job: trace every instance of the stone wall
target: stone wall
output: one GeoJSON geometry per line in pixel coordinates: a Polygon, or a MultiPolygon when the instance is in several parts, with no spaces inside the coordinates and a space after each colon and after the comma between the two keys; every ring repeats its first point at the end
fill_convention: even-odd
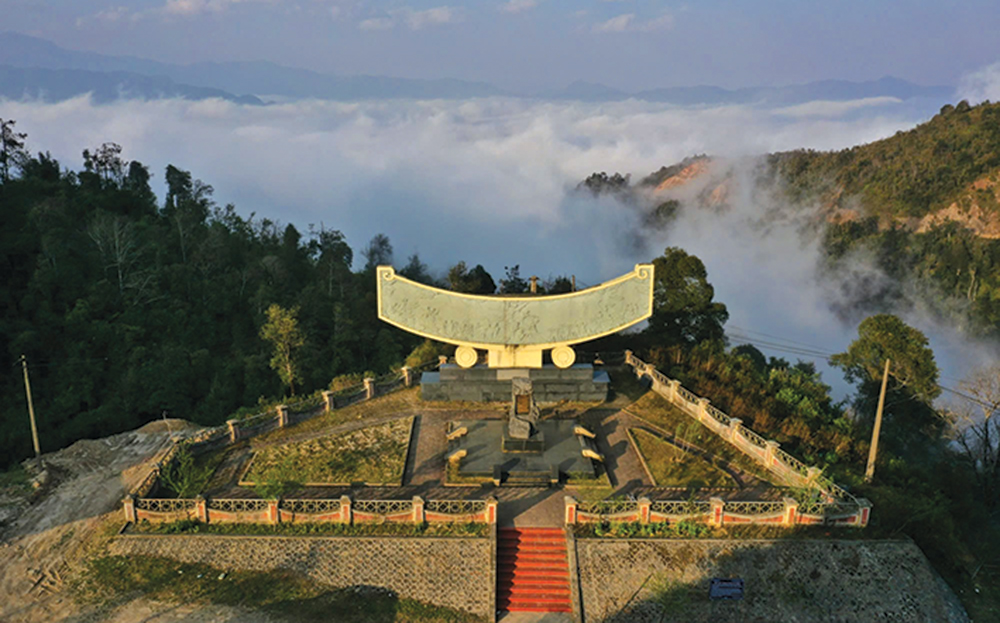
{"type": "Polygon", "coordinates": [[[658,622],[664,620],[689,621],[835,621],[839,623],[880,621],[917,622],[963,622],[968,620],[952,592],[935,573],[921,551],[913,543],[900,541],[782,540],[778,541],[577,539],[576,544],[583,612],[585,622],[658,622]],[[746,582],[743,601],[709,601],[708,588],[712,577],[741,578],[746,582]]]}
{"type": "Polygon", "coordinates": [[[390,589],[400,596],[468,612],[492,619],[494,612],[493,546],[490,538],[302,537],[267,537],[188,535],[123,535],[116,538],[110,549],[110,554],[132,556],[162,556],[189,563],[204,563],[218,568],[260,571],[287,569],[301,573],[319,582],[335,587],[366,585],[390,589]]]}

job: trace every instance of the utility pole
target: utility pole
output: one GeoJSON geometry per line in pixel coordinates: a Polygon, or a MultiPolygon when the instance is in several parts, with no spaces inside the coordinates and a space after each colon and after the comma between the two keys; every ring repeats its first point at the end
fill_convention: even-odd
{"type": "Polygon", "coordinates": [[[42,470],[42,462],[40,456],[40,448],[34,410],[26,357],[22,353],[21,360],[23,373],[28,407],[34,448],[36,458],[39,470],[42,470]]]}
{"type": "Polygon", "coordinates": [[[873,478],[882,418],[886,391],[890,365],[890,361],[888,358],[885,365],[877,410],[870,450],[864,482],[871,482],[873,478]]]}

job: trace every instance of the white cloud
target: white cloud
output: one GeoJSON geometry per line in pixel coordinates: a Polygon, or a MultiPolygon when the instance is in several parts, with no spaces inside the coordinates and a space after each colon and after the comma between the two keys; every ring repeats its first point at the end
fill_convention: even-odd
{"type": "Polygon", "coordinates": [[[664,31],[672,28],[674,24],[674,18],[669,14],[664,14],[658,17],[643,21],[637,19],[634,13],[626,13],[597,24],[592,27],[593,32],[604,33],[640,32],[644,33],[664,31]]]}
{"type": "MultiPolygon", "coordinates": [[[[873,141],[919,122],[902,104],[862,102],[844,119],[828,108],[821,119],[801,108],[797,114],[745,106],[688,108],[638,101],[592,104],[488,98],[465,101],[400,101],[345,103],[311,100],[262,107],[242,106],[222,101],[128,101],[99,106],[81,98],[56,104],[0,101],[0,117],[16,119],[32,151],[49,150],[66,166],[80,168],[80,151],[112,140],[124,146],[125,156],[151,166],[157,191],[162,193],[162,169],[172,163],[214,186],[219,203],[233,202],[241,214],[293,223],[303,232],[311,222],[342,230],[356,249],[380,231],[388,235],[401,259],[416,251],[438,272],[461,260],[485,265],[496,277],[505,265],[520,263],[526,274],[575,274],[581,282],[593,284],[629,271],[636,261],[648,261],[669,245],[679,245],[704,259],[718,298],[729,306],[732,325],[818,344],[832,351],[844,350],[856,330],[831,313],[824,298],[837,289],[819,282],[817,240],[800,238],[795,220],[778,220],[765,229],[753,225],[772,206],[734,192],[736,206],[728,216],[709,211],[691,211],[667,231],[645,232],[635,211],[608,199],[582,197],[566,191],[594,171],[633,173],[633,180],[698,152],[733,158],[802,147],[826,150],[873,141]]],[[[928,331],[937,353],[941,335],[917,317],[914,325],[928,331]]],[[[961,376],[955,367],[965,354],[942,366],[961,376]]]]}
{"type": "Polygon", "coordinates": [[[77,28],[84,28],[90,24],[97,23],[107,25],[116,25],[124,23],[134,23],[142,19],[143,15],[141,12],[132,12],[127,6],[112,6],[104,9],[93,15],[77,18],[75,24],[77,28]]]}
{"type": "Polygon", "coordinates": [[[264,3],[275,3],[277,0],[166,0],[165,4],[154,11],[167,16],[176,16],[187,17],[210,13],[221,13],[238,4],[264,3]]]}
{"type": "Polygon", "coordinates": [[[1000,61],[965,75],[960,81],[958,92],[958,98],[968,100],[974,104],[989,100],[995,102],[1000,101],[1000,61]]]}
{"type": "Polygon", "coordinates": [[[365,19],[358,24],[359,30],[376,31],[391,30],[398,25],[404,26],[414,31],[433,26],[455,23],[462,21],[462,16],[460,10],[447,6],[441,6],[419,11],[414,10],[408,7],[391,10],[384,16],[365,19]]]}
{"type": "Polygon", "coordinates": [[[538,0],[509,0],[500,6],[501,11],[509,13],[518,13],[536,8],[538,4],[538,0]]]}
{"type": "Polygon", "coordinates": [[[365,31],[382,31],[392,29],[394,25],[394,23],[392,19],[385,17],[373,18],[362,20],[358,25],[358,29],[365,31]]]}
{"type": "Polygon", "coordinates": [[[458,11],[448,6],[441,6],[421,11],[414,11],[410,9],[401,9],[399,12],[403,20],[412,30],[418,30],[426,27],[459,22],[461,18],[458,11]]]}
{"type": "Polygon", "coordinates": [[[884,106],[903,103],[900,99],[889,96],[881,96],[847,101],[825,101],[819,100],[791,106],[775,109],[774,113],[791,117],[839,117],[851,112],[865,108],[884,106]]]}

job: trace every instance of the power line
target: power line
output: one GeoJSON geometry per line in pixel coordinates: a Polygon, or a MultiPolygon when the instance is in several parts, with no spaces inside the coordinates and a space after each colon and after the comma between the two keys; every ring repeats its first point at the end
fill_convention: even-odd
{"type": "MultiPolygon", "coordinates": [[[[816,348],[803,348],[757,339],[750,336],[727,332],[727,336],[738,342],[755,346],[759,346],[764,349],[820,359],[830,363],[833,353],[816,348]]],[[[995,406],[983,400],[939,383],[938,385],[941,389],[973,403],[978,404],[984,407],[993,409],[995,406]]],[[[755,333],[763,335],[792,344],[803,344],[796,341],[755,331],[733,327],[746,333],[755,333]]],[[[962,381],[951,377],[940,377],[955,381],[962,381]]]]}

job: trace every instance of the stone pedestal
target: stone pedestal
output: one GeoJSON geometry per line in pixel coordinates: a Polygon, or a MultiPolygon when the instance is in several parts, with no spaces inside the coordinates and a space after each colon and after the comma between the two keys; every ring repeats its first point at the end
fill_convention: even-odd
{"type": "Polygon", "coordinates": [[[604,370],[595,370],[591,364],[577,364],[565,369],[550,365],[540,368],[523,369],[491,368],[481,365],[464,369],[454,364],[445,364],[436,372],[426,372],[421,375],[422,400],[433,401],[507,402],[511,399],[512,386],[511,379],[517,377],[529,377],[532,383],[536,403],[552,403],[565,400],[591,402],[606,400],[610,378],[604,370]]]}

